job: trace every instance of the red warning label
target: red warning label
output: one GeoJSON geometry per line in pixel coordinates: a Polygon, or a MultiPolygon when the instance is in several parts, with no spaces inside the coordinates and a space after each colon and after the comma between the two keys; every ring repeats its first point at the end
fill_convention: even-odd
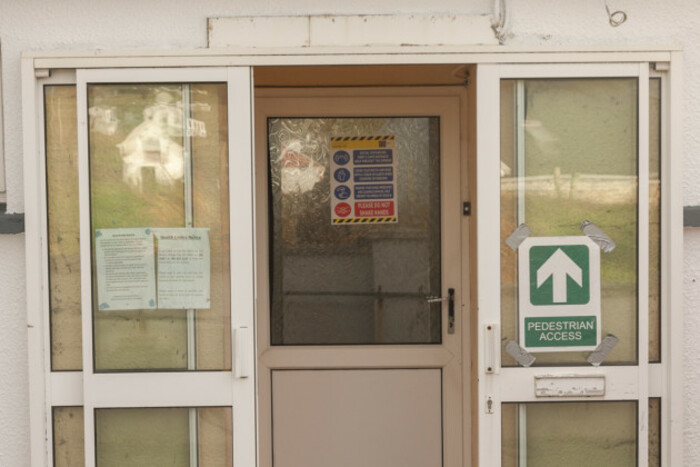
{"type": "Polygon", "coordinates": [[[366,202],[355,202],[355,217],[383,217],[394,216],[394,201],[370,201],[366,202]]]}
{"type": "Polygon", "coordinates": [[[344,218],[351,214],[352,210],[351,206],[347,203],[344,202],[337,204],[334,209],[337,216],[343,218],[344,218]]]}

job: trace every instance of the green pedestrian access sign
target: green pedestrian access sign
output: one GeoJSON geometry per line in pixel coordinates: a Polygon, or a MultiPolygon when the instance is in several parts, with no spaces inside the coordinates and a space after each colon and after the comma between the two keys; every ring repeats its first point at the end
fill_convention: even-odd
{"type": "Polygon", "coordinates": [[[578,351],[595,349],[600,341],[600,247],[586,236],[565,237],[529,237],[519,245],[519,311],[520,345],[530,352],[578,351]]]}

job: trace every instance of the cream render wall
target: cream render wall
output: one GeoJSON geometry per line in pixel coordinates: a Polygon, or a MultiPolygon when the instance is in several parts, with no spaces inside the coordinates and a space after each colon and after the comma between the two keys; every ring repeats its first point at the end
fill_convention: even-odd
{"type": "MultiPolygon", "coordinates": [[[[23,212],[23,197],[20,56],[22,50],[167,48],[206,48],[208,17],[328,14],[491,14],[494,2],[490,0],[438,0],[429,3],[422,0],[356,0],[352,2],[304,0],[129,0],[117,1],[95,0],[0,0],[0,45],[2,53],[2,76],[8,212],[23,212]]],[[[507,14],[504,35],[505,45],[647,45],[679,45],[683,47],[685,60],[684,155],[684,205],[700,205],[700,124],[700,2],[691,0],[505,0],[507,14]],[[629,19],[617,28],[609,26],[604,3],[612,9],[625,11],[629,19]]],[[[23,235],[0,235],[0,376],[0,466],[28,466],[29,449],[27,355],[23,235]]],[[[700,465],[700,341],[695,338],[700,332],[700,229],[685,229],[685,299],[685,466],[700,465]]]]}

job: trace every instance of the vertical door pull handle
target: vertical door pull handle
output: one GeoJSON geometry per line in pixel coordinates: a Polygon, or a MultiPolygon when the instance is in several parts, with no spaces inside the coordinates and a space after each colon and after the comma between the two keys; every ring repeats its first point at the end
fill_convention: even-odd
{"type": "Polygon", "coordinates": [[[455,306],[454,302],[455,288],[448,288],[448,330],[447,328],[448,334],[455,334],[455,306]]]}
{"type": "Polygon", "coordinates": [[[246,327],[241,327],[234,329],[234,378],[246,378],[250,376],[249,356],[249,352],[251,344],[251,336],[250,329],[246,327]]]}

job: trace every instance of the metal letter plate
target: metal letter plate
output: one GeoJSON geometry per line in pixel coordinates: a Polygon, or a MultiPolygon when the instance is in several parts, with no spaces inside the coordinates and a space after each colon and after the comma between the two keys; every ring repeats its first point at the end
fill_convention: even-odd
{"type": "Polygon", "coordinates": [[[548,376],[535,376],[535,393],[536,397],[599,397],[605,395],[605,375],[574,375],[548,376]]]}

